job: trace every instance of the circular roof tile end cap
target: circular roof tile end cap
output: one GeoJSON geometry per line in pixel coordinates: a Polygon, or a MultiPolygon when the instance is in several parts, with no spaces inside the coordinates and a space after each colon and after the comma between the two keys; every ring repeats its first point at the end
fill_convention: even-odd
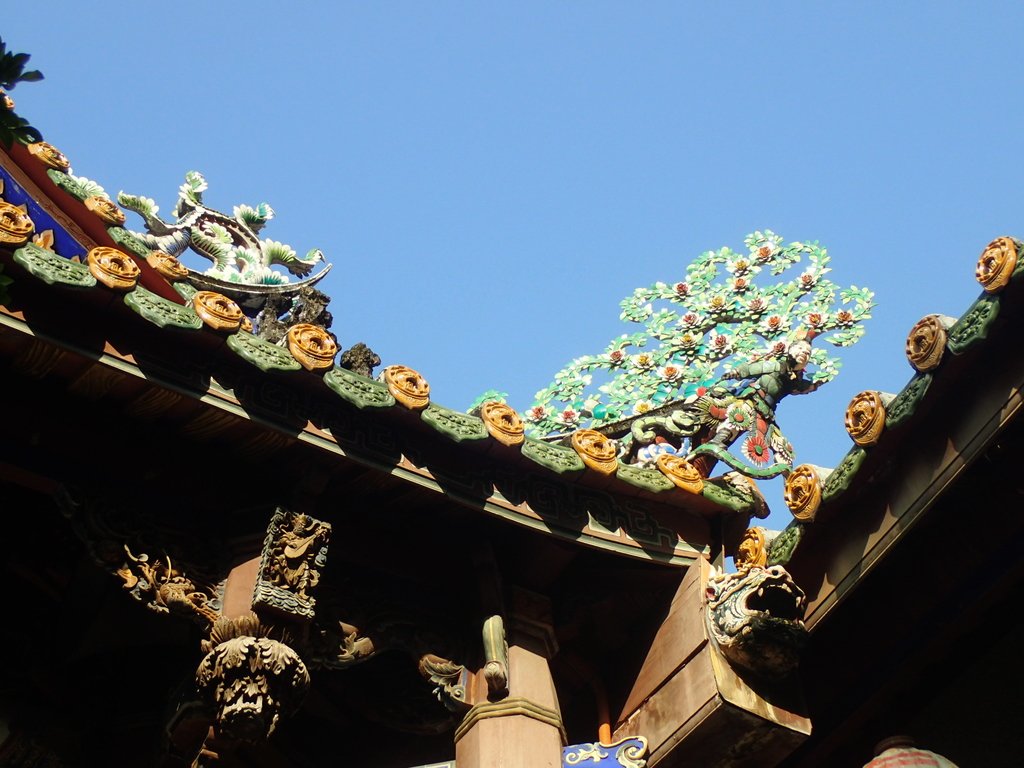
{"type": "Polygon", "coordinates": [[[946,348],[948,329],[956,323],[955,318],[937,314],[932,314],[924,317],[915,324],[908,335],[905,349],[908,360],[914,369],[919,372],[927,372],[936,369],[941,362],[946,348]]]}
{"type": "Polygon", "coordinates": [[[998,237],[987,246],[980,256],[976,266],[975,277],[986,293],[991,294],[998,293],[1009,283],[1018,264],[1018,252],[1019,244],[1012,237],[998,237]]]}

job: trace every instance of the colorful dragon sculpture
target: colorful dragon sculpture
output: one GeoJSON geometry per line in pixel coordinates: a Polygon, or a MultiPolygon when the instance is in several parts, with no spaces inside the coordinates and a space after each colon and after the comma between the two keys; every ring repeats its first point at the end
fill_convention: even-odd
{"type": "MultiPolygon", "coordinates": [[[[158,207],[153,199],[119,192],[117,199],[122,206],[139,214],[144,221],[148,233],[134,233],[150,247],[177,257],[189,247],[214,263],[204,274],[215,279],[241,285],[275,286],[289,284],[289,276],[271,268],[278,264],[294,275],[305,278],[324,257],[319,249],[312,249],[302,258],[288,245],[269,239],[260,239],[258,234],[275,213],[266,202],[254,207],[246,205],[234,206],[232,217],[205,206],[202,201],[202,194],[209,186],[200,172],[189,171],[180,187],[177,203],[172,213],[177,219],[171,224],[158,217],[158,207]]],[[[329,265],[317,275],[304,283],[313,284],[327,273],[329,265]]]]}

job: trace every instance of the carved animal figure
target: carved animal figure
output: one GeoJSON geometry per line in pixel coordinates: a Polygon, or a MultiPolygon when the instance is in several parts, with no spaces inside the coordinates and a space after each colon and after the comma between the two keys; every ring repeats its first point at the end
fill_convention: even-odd
{"type": "Polygon", "coordinates": [[[775,410],[780,400],[790,394],[804,394],[816,390],[820,384],[805,379],[802,374],[810,357],[811,347],[807,341],[798,340],[776,356],[740,364],[724,375],[723,379],[747,380],[746,384],[734,391],[721,383],[666,414],[635,419],[631,428],[634,444],[642,451],[661,438],[688,440],[691,448],[688,458],[707,477],[716,461],[721,460],[731,468],[748,476],[765,478],[787,473],[793,467],[793,449],[775,422],[775,410]],[[751,466],[747,466],[728,451],[729,447],[744,434],[748,435],[740,449],[751,466]]]}
{"type": "Polygon", "coordinates": [[[783,567],[776,565],[768,568],[752,566],[733,573],[714,572],[708,581],[705,620],[711,636],[725,657],[734,665],[766,679],[777,679],[785,676],[797,667],[800,652],[807,639],[807,631],[802,620],[806,604],[806,596],[783,567]]]}

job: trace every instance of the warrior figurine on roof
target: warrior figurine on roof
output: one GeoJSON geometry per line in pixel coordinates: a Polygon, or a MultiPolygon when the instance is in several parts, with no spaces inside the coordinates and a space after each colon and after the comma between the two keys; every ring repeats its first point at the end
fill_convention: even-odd
{"type": "Polygon", "coordinates": [[[718,459],[742,473],[758,477],[768,477],[787,472],[793,466],[793,449],[775,421],[775,410],[781,399],[790,394],[807,394],[819,388],[823,382],[809,380],[803,375],[813,350],[806,336],[786,345],[780,341],[779,349],[772,354],[741,363],[721,376],[725,380],[749,380],[739,389],[730,389],[722,384],[713,387],[706,393],[685,401],[666,413],[639,418],[632,422],[631,429],[637,464],[651,463],[662,452],[684,453],[702,475],[707,476],[718,459]],[[742,453],[751,466],[740,463],[728,450],[744,434],[748,435],[742,444],[742,453]],[[691,448],[688,453],[669,441],[685,437],[691,448]]]}
{"type": "Polygon", "coordinates": [[[827,251],[815,242],[783,243],[781,236],[765,230],[746,237],[746,254],[724,248],[702,254],[688,266],[684,280],[637,289],[621,303],[623,320],[645,324],[645,331],[614,338],[602,354],[579,357],[557,374],[552,384],[537,393],[536,404],[524,415],[531,432],[542,439],[559,440],[577,428],[590,427],[618,440],[622,460],[642,464],[653,463],[658,454],[669,452],[689,457],[705,476],[718,460],[751,477],[769,477],[787,472],[793,466],[793,449],[776,424],[775,408],[785,395],[811,393],[838,374],[839,360],[810,344],[818,336],[835,346],[848,346],[860,339],[874,303],[872,291],[854,286],[841,290],[824,275],[829,272],[827,251]],[[806,257],[809,263],[796,278],[758,286],[760,275],[780,276],[806,257]],[[738,456],[729,448],[742,438],[738,456]]]}

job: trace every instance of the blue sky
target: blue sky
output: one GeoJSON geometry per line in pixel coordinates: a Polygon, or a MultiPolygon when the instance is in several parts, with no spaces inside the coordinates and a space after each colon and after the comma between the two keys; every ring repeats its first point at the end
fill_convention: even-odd
{"type": "MultiPolygon", "coordinates": [[[[429,379],[436,402],[463,409],[484,389],[499,388],[519,409],[573,356],[601,351],[613,336],[635,329],[618,321],[618,302],[636,286],[680,280],[691,257],[726,244],[740,250],[746,233],[768,227],[790,240],[818,240],[830,250],[834,281],[874,288],[879,306],[862,342],[844,353],[840,377],[812,396],[787,400],[779,417],[801,460],[832,467],[851,445],[841,423],[847,402],[862,389],[897,392],[912,374],[902,351],[907,331],[925,313],[960,315],[980,292],[972,274],[978,253],[996,235],[1024,235],[1018,168],[1024,143],[1021,58],[1015,46],[1024,31],[1024,7],[1016,3],[789,3],[333,3],[129,3],[42,2],[4,19],[0,34],[13,50],[28,52],[47,80],[16,88],[17,109],[71,158],[75,171],[107,187],[156,198],[167,215],[186,170],[201,170],[211,185],[205,199],[217,208],[268,201],[278,213],[264,233],[303,252],[319,246],[335,266],[327,284],[341,346],[364,340],[389,363],[412,365],[429,379]]],[[[768,487],[775,528],[787,521],[780,489],[768,487]]]]}

